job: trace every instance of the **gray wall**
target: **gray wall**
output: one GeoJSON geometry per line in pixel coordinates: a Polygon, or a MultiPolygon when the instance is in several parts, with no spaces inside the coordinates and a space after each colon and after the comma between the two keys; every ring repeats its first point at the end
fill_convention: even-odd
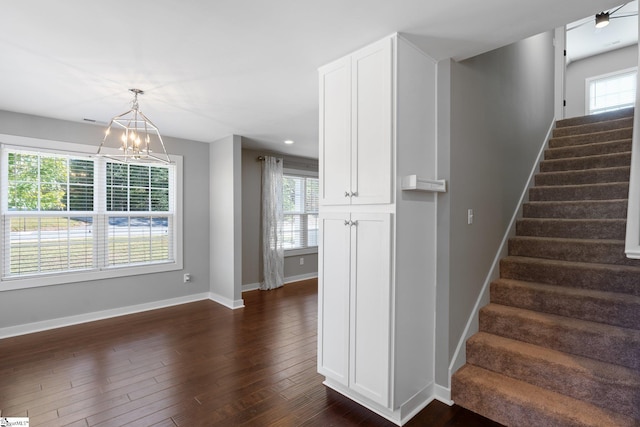
{"type": "Polygon", "coordinates": [[[566,99],[567,103],[565,111],[565,117],[572,117],[585,115],[585,95],[586,97],[585,89],[586,79],[592,77],[626,69],[636,67],[638,63],[638,46],[634,45],[623,48],[570,63],[567,67],[566,72],[566,99]]]}
{"type": "MultiPolygon", "coordinates": [[[[438,236],[439,257],[449,257],[448,263],[439,261],[439,267],[448,268],[448,272],[439,272],[438,301],[448,301],[448,315],[440,310],[437,314],[438,341],[435,346],[448,345],[448,358],[443,361],[443,351],[437,351],[436,380],[439,385],[448,386],[447,370],[481,290],[539,151],[554,117],[554,59],[553,32],[548,32],[461,62],[452,62],[440,66],[439,71],[446,70],[450,64],[450,84],[439,82],[439,102],[446,106],[450,101],[450,135],[440,128],[439,153],[445,154],[439,160],[439,175],[449,181],[449,194],[439,200],[438,208],[439,215],[448,214],[448,221],[440,219],[438,236]],[[467,209],[474,209],[475,219],[473,225],[467,225],[467,209]],[[442,326],[448,330],[448,337],[442,338],[442,326]],[[449,138],[449,149],[440,145],[449,138]],[[450,90],[450,99],[446,99],[444,90],[450,90]]],[[[439,126],[447,126],[446,117],[439,122],[439,126]]]]}
{"type": "MultiPolygon", "coordinates": [[[[260,245],[261,163],[257,161],[257,157],[269,154],[284,158],[284,168],[292,168],[318,172],[318,160],[257,151],[243,148],[242,153],[242,285],[254,285],[262,281],[262,253],[260,245]]],[[[300,276],[312,276],[318,273],[317,253],[293,256],[286,256],[284,268],[285,279],[300,276]],[[304,257],[304,264],[300,266],[300,257],[304,257]]]]}
{"type": "MultiPolygon", "coordinates": [[[[184,228],[184,270],[135,276],[0,292],[0,327],[5,327],[112,309],[201,293],[209,291],[209,207],[208,203],[209,183],[207,178],[209,174],[209,145],[204,143],[164,137],[168,153],[184,156],[184,198],[183,202],[184,228]],[[182,276],[186,271],[192,274],[192,282],[184,285],[182,276]]],[[[104,129],[98,126],[57,120],[9,112],[0,111],[0,134],[7,134],[93,145],[97,146],[102,139],[104,129]]]]}

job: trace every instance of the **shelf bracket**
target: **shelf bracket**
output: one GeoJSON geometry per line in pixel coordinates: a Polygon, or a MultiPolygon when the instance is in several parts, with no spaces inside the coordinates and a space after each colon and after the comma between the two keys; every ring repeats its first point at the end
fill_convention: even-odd
{"type": "Polygon", "coordinates": [[[415,175],[408,175],[403,177],[401,185],[402,190],[407,191],[415,191],[438,192],[447,192],[446,184],[446,180],[438,180],[422,178],[415,175]]]}

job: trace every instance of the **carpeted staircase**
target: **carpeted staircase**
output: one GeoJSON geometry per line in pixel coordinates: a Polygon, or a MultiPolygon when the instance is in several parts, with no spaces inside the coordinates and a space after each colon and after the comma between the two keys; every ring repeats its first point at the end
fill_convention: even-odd
{"type": "Polygon", "coordinates": [[[640,426],[640,260],[628,260],[623,253],[630,168],[633,108],[599,115],[567,119],[558,122],[523,211],[523,218],[517,222],[516,236],[509,240],[509,255],[500,263],[500,278],[491,284],[490,304],[480,310],[479,331],[467,341],[466,363],[452,378],[452,398],[455,403],[508,426],[640,426]]]}

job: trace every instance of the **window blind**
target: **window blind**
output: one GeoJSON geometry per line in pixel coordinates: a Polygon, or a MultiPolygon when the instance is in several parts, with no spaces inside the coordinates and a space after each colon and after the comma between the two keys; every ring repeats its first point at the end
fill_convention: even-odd
{"type": "Polygon", "coordinates": [[[56,274],[124,267],[174,261],[175,217],[175,168],[171,165],[155,166],[117,163],[83,155],[61,155],[43,152],[3,148],[2,153],[2,215],[1,219],[2,233],[2,279],[12,279],[47,274],[56,274]]]}
{"type": "Polygon", "coordinates": [[[285,175],[283,179],[283,208],[284,216],[283,229],[284,249],[294,249],[317,246],[319,190],[319,182],[317,178],[291,175],[285,175]]]}

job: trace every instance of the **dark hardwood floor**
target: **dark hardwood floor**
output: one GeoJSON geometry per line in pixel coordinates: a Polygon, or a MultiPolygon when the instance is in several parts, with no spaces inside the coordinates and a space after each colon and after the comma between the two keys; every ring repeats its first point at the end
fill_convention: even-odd
{"type": "MultiPolygon", "coordinates": [[[[322,377],[316,373],[317,282],[313,280],[288,285],[273,291],[255,291],[244,293],[246,308],[232,311],[209,300],[22,336],[0,340],[0,415],[4,417],[29,417],[31,426],[236,426],[393,426],[393,424],[322,385],[322,377]]],[[[460,407],[433,402],[406,425],[411,426],[499,426],[460,407]]]]}

